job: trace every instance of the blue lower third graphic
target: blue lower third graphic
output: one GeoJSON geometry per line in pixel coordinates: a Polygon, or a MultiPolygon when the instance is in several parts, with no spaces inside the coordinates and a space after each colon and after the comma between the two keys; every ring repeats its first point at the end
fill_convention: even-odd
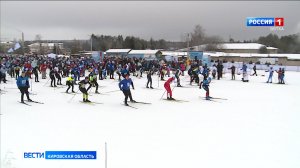
{"type": "Polygon", "coordinates": [[[45,159],[52,160],[57,160],[62,159],[60,160],[73,159],[79,159],[81,160],[86,159],[90,160],[91,159],[95,159],[97,158],[96,153],[96,151],[46,151],[45,154],[45,159]]]}

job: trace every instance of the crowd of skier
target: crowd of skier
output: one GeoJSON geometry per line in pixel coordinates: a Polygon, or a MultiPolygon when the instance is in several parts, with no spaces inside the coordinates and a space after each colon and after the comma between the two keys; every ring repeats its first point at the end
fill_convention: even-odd
{"type": "MultiPolygon", "coordinates": [[[[34,78],[34,82],[39,82],[40,74],[42,79],[48,79],[50,87],[58,87],[58,85],[62,85],[62,78],[66,78],[66,82],[65,85],[69,87],[64,91],[68,94],[70,89],[74,93],[74,85],[79,85],[79,90],[83,95],[83,102],[91,102],[88,98],[89,90],[93,87],[95,87],[95,94],[99,93],[98,88],[99,87],[98,80],[117,79],[119,82],[119,88],[123,93],[125,97],[124,102],[127,107],[128,105],[128,97],[131,102],[136,102],[132,97],[130,90],[130,85],[134,90],[134,85],[131,76],[142,78],[145,73],[147,79],[146,88],[153,89],[153,84],[152,75],[157,74],[160,80],[164,81],[164,86],[167,97],[167,100],[174,100],[172,93],[171,84],[174,83],[178,87],[182,87],[181,82],[181,76],[184,76],[186,71],[190,78],[190,86],[194,83],[206,91],[205,99],[210,101],[209,88],[210,82],[214,79],[220,80],[223,77],[224,69],[222,62],[212,63],[211,68],[206,64],[202,64],[201,60],[186,60],[179,62],[177,61],[167,62],[163,60],[149,60],[134,58],[121,58],[117,57],[105,58],[101,61],[97,62],[92,59],[87,57],[73,58],[62,57],[60,58],[50,58],[42,56],[9,56],[1,58],[0,82],[6,82],[6,74],[10,75],[10,77],[16,79],[16,83],[21,93],[21,103],[24,103],[24,93],[27,97],[28,101],[32,101],[29,96],[28,88],[30,87],[29,80],[34,78]]],[[[242,72],[242,82],[249,82],[249,78],[250,72],[247,64],[243,64],[241,69],[236,68],[234,64],[228,68],[231,72],[231,79],[235,80],[236,71],[242,72]]],[[[278,83],[284,84],[285,70],[284,68],[279,68],[278,70],[274,70],[278,73],[278,83]]],[[[272,83],[274,69],[270,66],[267,83],[272,83]]],[[[257,76],[256,65],[252,68],[255,73],[251,74],[257,76]]]]}

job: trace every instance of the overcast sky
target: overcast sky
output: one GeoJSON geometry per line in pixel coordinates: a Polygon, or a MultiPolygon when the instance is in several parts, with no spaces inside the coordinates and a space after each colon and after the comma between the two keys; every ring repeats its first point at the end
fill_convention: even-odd
{"type": "Polygon", "coordinates": [[[40,2],[34,1],[28,2],[24,1],[18,2],[0,1],[1,5],[1,40],[3,41],[21,38],[21,32],[25,33],[25,40],[33,40],[36,34],[41,34],[43,40],[83,39],[88,39],[90,34],[121,35],[125,36],[132,35],[147,39],[153,38],[158,39],[162,38],[167,40],[178,41],[182,40],[183,35],[192,31],[195,25],[199,24],[206,30],[206,34],[221,36],[224,40],[228,40],[230,36],[237,40],[246,40],[255,39],[260,36],[268,34],[272,32],[281,36],[300,32],[300,1],[278,2],[279,1],[269,2],[234,1],[230,2],[222,1],[218,2],[194,1],[187,2],[181,1],[155,1],[157,2],[145,1],[140,2],[134,1],[109,2],[101,1],[68,1],[64,2],[58,1],[48,1],[40,2]],[[269,27],[246,27],[246,17],[283,17],[285,21],[284,31],[271,31],[269,27]]]}

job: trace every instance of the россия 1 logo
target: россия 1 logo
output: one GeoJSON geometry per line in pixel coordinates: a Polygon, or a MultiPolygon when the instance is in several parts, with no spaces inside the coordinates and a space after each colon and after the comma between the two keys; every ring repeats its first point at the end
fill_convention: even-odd
{"type": "Polygon", "coordinates": [[[247,24],[247,27],[257,26],[262,27],[270,27],[272,31],[273,30],[285,30],[283,29],[284,23],[284,18],[280,18],[266,17],[247,17],[246,22],[247,20],[246,26],[247,24]],[[273,28],[276,27],[278,28],[273,28]]]}

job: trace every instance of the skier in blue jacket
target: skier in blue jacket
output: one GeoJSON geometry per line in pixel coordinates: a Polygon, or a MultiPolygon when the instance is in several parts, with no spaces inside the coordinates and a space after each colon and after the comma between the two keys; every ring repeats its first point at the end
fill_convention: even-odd
{"type": "Polygon", "coordinates": [[[125,77],[125,79],[124,79],[119,83],[119,87],[120,89],[123,93],[125,97],[125,106],[128,106],[127,101],[129,96],[131,102],[135,102],[137,101],[133,100],[132,95],[130,89],[130,84],[134,90],[134,85],[131,79],[131,77],[130,79],[128,73],[125,77]]]}
{"type": "Polygon", "coordinates": [[[112,64],[111,60],[108,64],[108,69],[110,77],[110,79],[114,79],[114,71],[115,67],[113,62],[112,64]]]}
{"type": "Polygon", "coordinates": [[[23,71],[21,75],[22,76],[19,76],[16,83],[21,93],[21,103],[24,103],[24,94],[25,92],[28,101],[32,101],[29,96],[28,88],[30,87],[28,78],[29,77],[25,76],[25,72],[23,71]]]}
{"type": "Polygon", "coordinates": [[[124,79],[128,73],[129,76],[129,72],[126,67],[125,65],[121,71],[121,74],[124,79]]]}
{"type": "Polygon", "coordinates": [[[211,81],[211,78],[206,76],[207,75],[205,75],[203,80],[200,84],[199,88],[201,89],[201,85],[206,92],[206,100],[210,100],[211,97],[209,95],[209,85],[211,81]]]}
{"type": "Polygon", "coordinates": [[[268,82],[272,83],[272,79],[274,71],[273,68],[274,67],[270,67],[269,71],[269,75],[268,79],[266,83],[270,83],[268,82]]]}

